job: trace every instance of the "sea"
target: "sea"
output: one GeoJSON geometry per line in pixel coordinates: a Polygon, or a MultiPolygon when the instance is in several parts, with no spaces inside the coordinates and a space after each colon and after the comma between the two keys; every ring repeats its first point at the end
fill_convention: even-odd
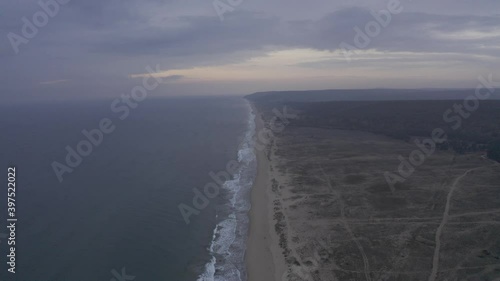
{"type": "Polygon", "coordinates": [[[234,281],[246,281],[244,258],[247,234],[250,191],[256,171],[256,160],[252,143],[255,132],[255,117],[248,103],[242,97],[173,97],[146,99],[125,114],[112,109],[113,99],[19,103],[0,106],[0,159],[1,163],[0,220],[0,280],[39,281],[209,281],[215,280],[234,281]],[[11,216],[7,209],[8,167],[15,167],[15,238],[9,240],[13,233],[6,227],[11,216]],[[15,240],[15,273],[8,272],[11,248],[10,240],[15,240]],[[95,129],[106,128],[101,139],[95,129]],[[94,132],[94,143],[87,137],[94,132]]]}

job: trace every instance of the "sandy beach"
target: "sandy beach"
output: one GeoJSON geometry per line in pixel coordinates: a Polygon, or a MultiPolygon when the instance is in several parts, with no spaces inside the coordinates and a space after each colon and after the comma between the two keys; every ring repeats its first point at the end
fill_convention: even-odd
{"type": "MultiPolygon", "coordinates": [[[[246,260],[248,273],[248,281],[262,281],[281,280],[285,267],[280,250],[277,237],[273,228],[274,224],[270,201],[270,183],[269,170],[270,164],[265,151],[256,149],[256,153],[258,165],[256,178],[254,184],[251,195],[251,201],[252,207],[249,214],[250,218],[249,238],[247,244],[246,260]]],[[[264,127],[264,123],[258,112],[254,109],[256,116],[256,132],[262,131],[264,127]]]]}

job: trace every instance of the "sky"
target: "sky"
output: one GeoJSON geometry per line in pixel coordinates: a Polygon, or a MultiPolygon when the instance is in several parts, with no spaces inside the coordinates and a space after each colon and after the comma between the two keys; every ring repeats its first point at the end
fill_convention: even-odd
{"type": "Polygon", "coordinates": [[[0,3],[0,93],[2,100],[34,100],[79,99],[117,96],[140,84],[149,67],[160,70],[154,75],[163,79],[155,94],[174,96],[207,95],[242,95],[260,91],[283,90],[385,88],[474,88],[477,84],[477,77],[492,74],[497,77],[500,55],[500,0],[310,0],[79,0],[15,0],[0,3]]]}

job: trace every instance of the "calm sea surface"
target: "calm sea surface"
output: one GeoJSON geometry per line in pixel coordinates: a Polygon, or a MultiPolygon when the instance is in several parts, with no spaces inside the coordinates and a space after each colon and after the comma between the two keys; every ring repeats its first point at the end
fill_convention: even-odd
{"type": "Polygon", "coordinates": [[[7,233],[7,166],[16,166],[16,275],[7,272],[7,239],[0,236],[0,280],[47,281],[108,281],[123,273],[137,281],[245,280],[243,261],[244,245],[247,228],[248,193],[253,177],[255,162],[250,140],[254,131],[253,117],[246,102],[240,98],[183,98],[147,99],[131,110],[129,116],[123,120],[109,108],[112,100],[77,102],[26,104],[0,107],[1,148],[0,153],[2,163],[0,175],[5,188],[1,188],[0,233],[7,233]],[[116,129],[111,134],[105,134],[101,144],[92,150],[71,173],[65,173],[61,184],[50,165],[55,161],[66,164],[67,146],[75,148],[80,141],[86,139],[81,130],[97,129],[102,118],[109,118],[116,129]],[[215,182],[210,173],[226,172],[226,165],[232,160],[238,162],[237,170],[229,181],[222,181],[218,196],[210,200],[207,207],[190,217],[191,223],[187,225],[178,207],[180,203],[193,207],[194,188],[202,191],[205,185],[215,182]]]}

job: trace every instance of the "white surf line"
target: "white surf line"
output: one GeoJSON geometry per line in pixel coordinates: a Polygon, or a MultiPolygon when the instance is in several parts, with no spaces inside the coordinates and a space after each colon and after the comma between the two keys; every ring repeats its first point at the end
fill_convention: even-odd
{"type": "Polygon", "coordinates": [[[364,271],[365,277],[367,281],[371,281],[370,272],[370,268],[368,259],[364,250],[361,244],[354,235],[350,226],[347,222],[345,215],[344,204],[340,191],[335,190],[331,184],[330,178],[325,172],[322,166],[320,164],[320,168],[324,176],[328,186],[331,191],[337,195],[340,204],[341,218],[340,220],[351,237],[353,242],[355,243],[362,257],[364,265],[364,271]]]}
{"type": "Polygon", "coordinates": [[[441,223],[438,228],[436,232],[435,239],[435,244],[436,244],[433,258],[433,262],[431,274],[428,280],[431,281],[435,281],[437,276],[439,265],[439,259],[441,243],[441,237],[444,227],[448,221],[451,201],[453,194],[456,189],[459,182],[472,171],[477,169],[484,168],[482,167],[470,169],[465,172],[454,181],[448,193],[447,198],[445,209],[441,223]]]}

